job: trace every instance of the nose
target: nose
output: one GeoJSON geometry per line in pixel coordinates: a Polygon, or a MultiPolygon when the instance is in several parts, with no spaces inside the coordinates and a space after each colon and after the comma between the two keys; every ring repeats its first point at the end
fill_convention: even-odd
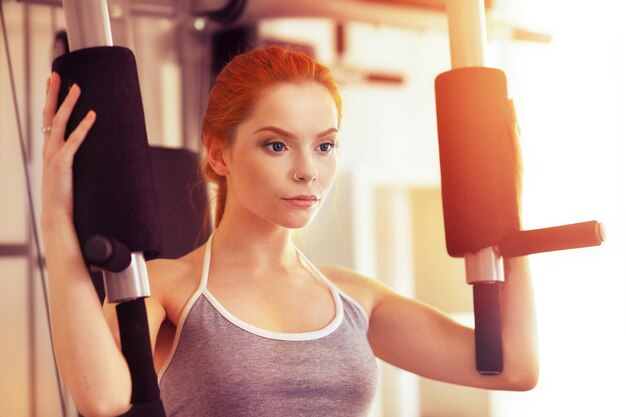
{"type": "Polygon", "coordinates": [[[305,154],[298,158],[298,163],[294,165],[293,176],[293,180],[297,182],[308,183],[315,181],[318,177],[319,173],[316,165],[312,155],[305,154]]]}

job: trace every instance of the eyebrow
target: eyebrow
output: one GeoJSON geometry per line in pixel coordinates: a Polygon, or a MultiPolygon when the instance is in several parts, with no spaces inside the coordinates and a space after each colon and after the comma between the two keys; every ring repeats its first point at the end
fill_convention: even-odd
{"type": "MultiPolygon", "coordinates": [[[[265,126],[260,128],[252,133],[255,134],[264,131],[268,131],[276,133],[280,135],[295,139],[296,135],[290,132],[275,126],[265,126]]],[[[337,128],[332,127],[324,131],[317,134],[316,138],[322,137],[334,132],[338,132],[337,128]]]]}

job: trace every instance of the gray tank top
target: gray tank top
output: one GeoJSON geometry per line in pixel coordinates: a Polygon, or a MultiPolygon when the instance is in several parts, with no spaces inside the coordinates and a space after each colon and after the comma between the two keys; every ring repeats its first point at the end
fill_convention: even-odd
{"type": "Polygon", "coordinates": [[[283,333],[264,330],[242,321],[225,309],[206,287],[210,264],[211,244],[211,239],[207,242],[201,283],[183,309],[170,355],[159,373],[161,395],[168,417],[278,417],[282,416],[295,417],[315,416],[338,417],[365,417],[375,392],[378,370],[374,355],[367,340],[368,318],[358,303],[337,288],[299,252],[301,259],[331,290],[335,304],[335,317],[326,327],[315,331],[300,333],[283,333]]]}

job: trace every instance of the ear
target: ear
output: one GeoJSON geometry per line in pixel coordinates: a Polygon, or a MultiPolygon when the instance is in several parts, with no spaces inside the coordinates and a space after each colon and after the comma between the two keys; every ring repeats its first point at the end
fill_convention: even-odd
{"type": "Polygon", "coordinates": [[[229,172],[228,165],[226,161],[226,153],[225,146],[217,140],[211,140],[207,150],[207,158],[210,165],[217,174],[221,176],[226,176],[229,172]]]}

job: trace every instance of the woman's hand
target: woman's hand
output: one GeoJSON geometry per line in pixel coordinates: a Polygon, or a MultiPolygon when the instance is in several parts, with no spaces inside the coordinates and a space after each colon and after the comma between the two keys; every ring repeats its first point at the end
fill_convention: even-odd
{"type": "Polygon", "coordinates": [[[61,82],[60,75],[53,73],[47,82],[46,101],[43,111],[42,131],[44,135],[43,159],[42,198],[42,223],[50,221],[60,216],[67,216],[71,219],[73,215],[73,196],[72,169],[74,156],[96,119],[95,111],[90,110],[84,118],[69,136],[67,141],[64,140],[67,122],[80,95],[80,89],[75,83],[71,88],[66,98],[57,111],[56,110],[61,82]]]}

